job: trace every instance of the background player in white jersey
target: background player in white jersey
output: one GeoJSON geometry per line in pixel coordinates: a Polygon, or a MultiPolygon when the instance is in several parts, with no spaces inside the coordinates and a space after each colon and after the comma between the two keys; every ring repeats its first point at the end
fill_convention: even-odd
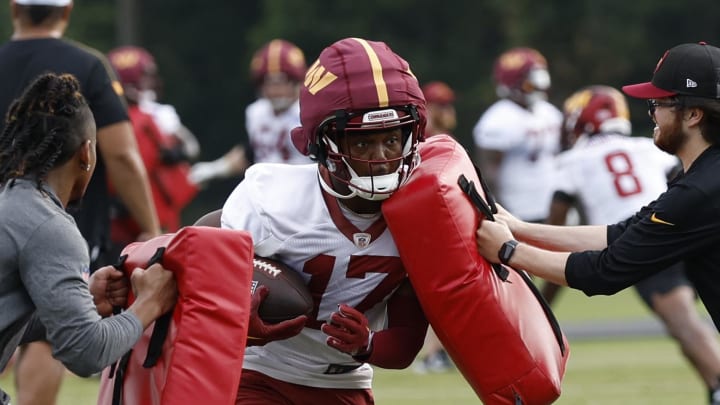
{"type": "MultiPolygon", "coordinates": [[[[631,132],[628,107],[624,97],[618,90],[607,86],[589,86],[574,93],[564,104],[565,129],[575,141],[573,147],[557,156],[558,176],[548,222],[555,225],[564,225],[569,209],[574,205],[580,205],[589,225],[616,223],[632,215],[667,189],[667,176],[679,163],[677,158],[658,149],[650,138],[629,136],[631,132]]],[[[694,305],[695,292],[684,272],[683,264],[679,263],[636,284],[636,290],[645,302],[664,324],[669,334],[678,341],[683,353],[696,370],[710,391],[717,388],[720,383],[720,349],[714,331],[700,319],[694,305]]],[[[555,296],[545,290],[547,300],[551,303],[555,296]]]]}
{"type": "Polygon", "coordinates": [[[246,127],[249,143],[249,149],[241,145],[237,145],[219,159],[211,162],[200,162],[195,164],[190,177],[198,184],[213,178],[240,175],[250,164],[259,162],[301,164],[311,163],[309,158],[299,153],[292,143],[290,135],[291,130],[300,125],[299,100],[300,89],[307,67],[302,50],[291,42],[281,39],[274,39],[255,52],[250,65],[251,78],[258,91],[258,99],[245,108],[246,127]]]}
{"type": "Polygon", "coordinates": [[[383,43],[348,37],[327,47],[308,71],[300,97],[302,127],[293,129],[292,136],[296,148],[319,163],[306,165],[256,164],[247,170],[245,177],[223,206],[222,227],[251,231],[256,255],[276,258],[295,269],[306,279],[315,302],[315,309],[299,336],[247,348],[237,404],[331,404],[372,404],[372,365],[385,368],[404,368],[411,364],[421,347],[428,325],[404,270],[395,244],[381,213],[381,203],[406,181],[419,161],[416,148],[423,135],[425,124],[425,101],[417,81],[406,62],[383,43]]]}
{"type": "Polygon", "coordinates": [[[545,220],[552,193],[553,157],[559,150],[560,132],[562,113],[545,99],[551,83],[546,60],[537,50],[526,48],[513,48],[500,55],[494,64],[494,79],[499,99],[485,111],[475,126],[473,136],[477,151],[476,159],[489,186],[503,206],[522,220],[538,222],[545,220]]]}

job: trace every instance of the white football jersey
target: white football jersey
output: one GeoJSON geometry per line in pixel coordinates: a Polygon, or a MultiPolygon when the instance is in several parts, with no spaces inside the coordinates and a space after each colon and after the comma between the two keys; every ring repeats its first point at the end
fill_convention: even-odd
{"type": "Polygon", "coordinates": [[[590,137],[582,136],[571,149],[558,155],[557,160],[558,175],[555,189],[576,197],[583,206],[589,224],[612,224],[626,219],[656,198],[667,189],[667,174],[680,162],[677,158],[658,149],[651,139],[643,137],[630,137],[617,134],[600,134],[590,137]]]}
{"type": "Polygon", "coordinates": [[[247,348],[243,367],[261,372],[279,380],[302,385],[326,388],[371,388],[372,367],[356,362],[352,357],[326,345],[326,335],[319,330],[320,326],[343,302],[366,314],[371,330],[384,330],[387,300],[406,277],[396,246],[380,214],[368,215],[355,214],[339,204],[337,200],[322,191],[318,181],[318,164],[296,165],[259,163],[248,168],[243,180],[232,193],[223,207],[222,226],[226,228],[247,230],[253,235],[255,255],[277,259],[299,272],[307,282],[314,299],[315,311],[301,335],[285,340],[272,342],[264,346],[247,348]]]}
{"type": "Polygon", "coordinates": [[[310,159],[299,152],[292,143],[290,133],[293,128],[301,126],[298,100],[285,111],[276,115],[269,100],[261,97],[246,108],[246,127],[251,147],[254,153],[254,161],[258,163],[279,163],[302,164],[312,163],[310,159]]]}
{"type": "Polygon", "coordinates": [[[504,155],[495,180],[497,190],[493,190],[504,207],[518,217],[525,220],[541,220],[546,218],[552,196],[553,174],[554,167],[553,158],[559,151],[562,114],[556,107],[545,101],[537,101],[531,110],[523,108],[516,103],[506,99],[501,99],[494,103],[481,117],[474,128],[473,135],[475,144],[478,148],[501,151],[504,155]]]}

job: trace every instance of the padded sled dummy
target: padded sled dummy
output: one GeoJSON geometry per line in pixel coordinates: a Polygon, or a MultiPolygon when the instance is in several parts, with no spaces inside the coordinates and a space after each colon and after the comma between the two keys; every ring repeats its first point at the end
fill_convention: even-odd
{"type": "Polygon", "coordinates": [[[465,187],[471,182],[483,196],[482,187],[472,163],[463,148],[448,135],[435,135],[420,145],[422,161],[407,183],[381,206],[387,223],[399,250],[401,258],[428,320],[462,374],[485,404],[532,405],[549,404],[559,397],[569,351],[567,342],[549,308],[525,274],[504,266],[492,265],[477,253],[475,234],[481,215],[469,197],[458,184],[462,174],[466,180],[465,187]]]}
{"type": "MultiPolygon", "coordinates": [[[[172,313],[160,318],[145,331],[141,339],[127,356],[103,372],[98,404],[152,405],[163,404],[234,404],[240,379],[246,341],[250,306],[253,248],[251,236],[243,231],[206,227],[184,227],[176,233],[157,237],[146,242],[129,244],[121,253],[127,256],[121,268],[129,276],[135,267],[146,268],[149,262],[161,262],[165,268],[174,272],[178,288],[178,301],[172,313]],[[162,329],[168,332],[163,337],[162,329]]],[[[130,303],[135,299],[130,293],[130,303]]]]}

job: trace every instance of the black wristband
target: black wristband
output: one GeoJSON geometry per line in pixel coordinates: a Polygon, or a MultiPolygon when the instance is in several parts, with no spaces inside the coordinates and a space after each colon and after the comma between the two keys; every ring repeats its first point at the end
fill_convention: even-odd
{"type": "Polygon", "coordinates": [[[509,240],[502,245],[498,252],[498,256],[501,263],[508,265],[510,260],[513,255],[518,244],[518,241],[514,240],[509,240]]]}

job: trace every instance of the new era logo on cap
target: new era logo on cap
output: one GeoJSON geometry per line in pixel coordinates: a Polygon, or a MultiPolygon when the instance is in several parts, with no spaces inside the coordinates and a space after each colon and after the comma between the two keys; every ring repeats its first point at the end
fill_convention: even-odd
{"type": "Polygon", "coordinates": [[[720,49],[703,42],[682,44],[674,47],[667,51],[660,60],[657,65],[651,81],[633,85],[623,86],[623,91],[630,96],[643,99],[651,99],[669,97],[680,95],[690,96],[703,98],[720,99],[720,49]]]}

